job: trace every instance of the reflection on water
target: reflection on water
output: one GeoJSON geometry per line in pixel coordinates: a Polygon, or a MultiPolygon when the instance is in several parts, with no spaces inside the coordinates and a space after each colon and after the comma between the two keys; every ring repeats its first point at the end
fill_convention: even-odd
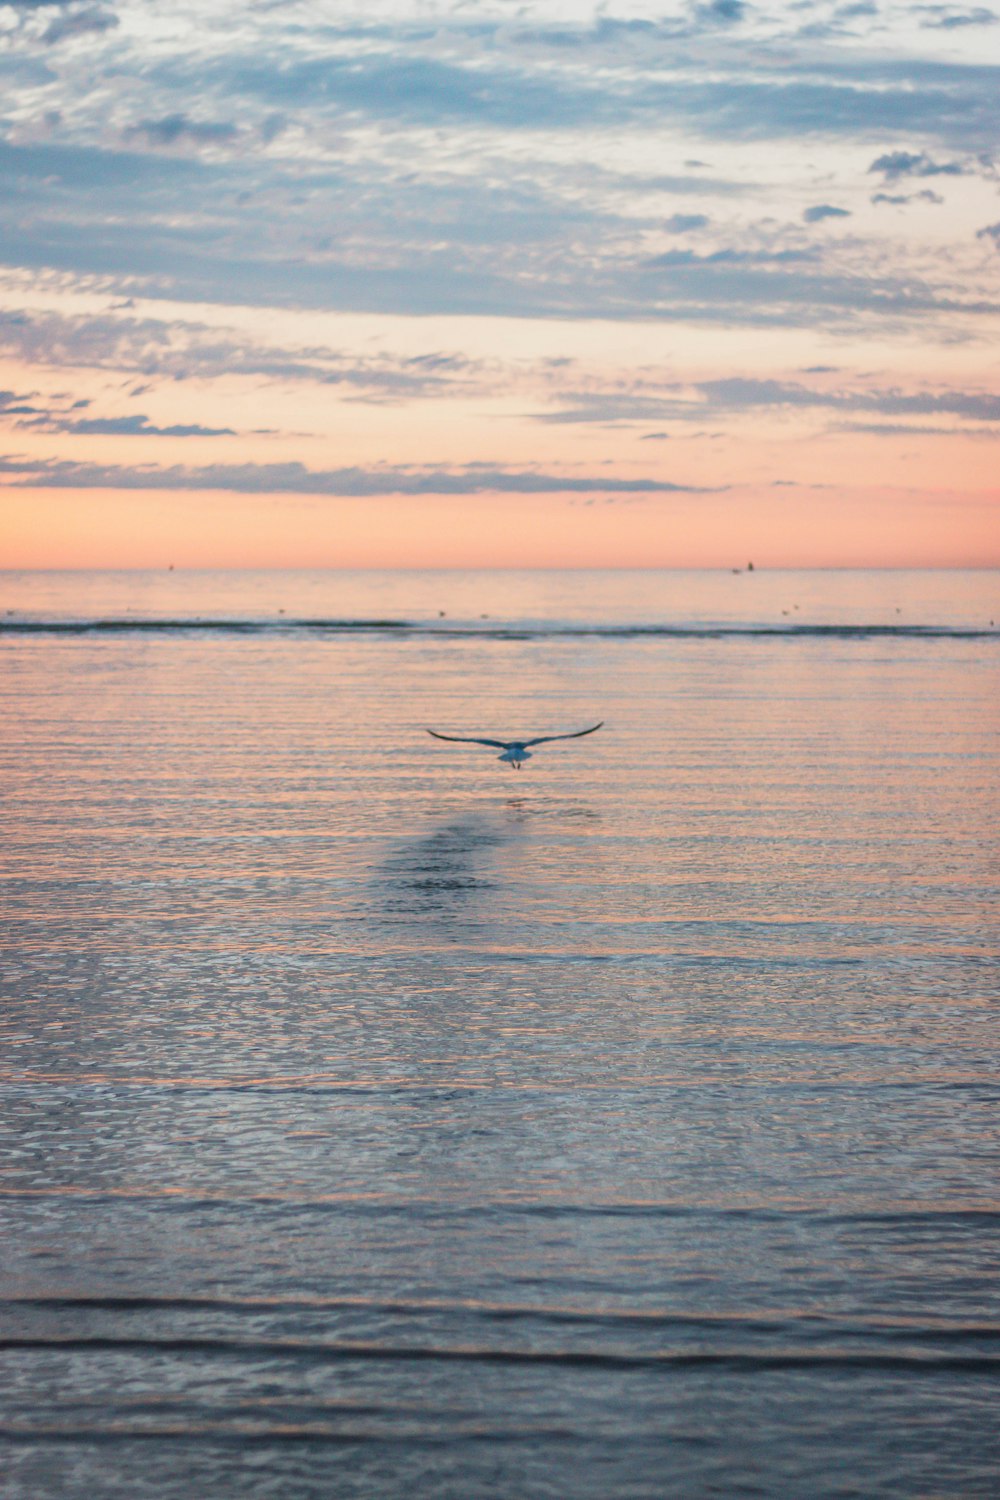
{"type": "Polygon", "coordinates": [[[490,890],[497,882],[479,873],[493,848],[504,840],[502,825],[479,818],[452,821],[408,841],[386,859],[379,873],[376,890],[384,893],[386,909],[415,913],[447,913],[476,893],[490,890]]]}
{"type": "MultiPolygon", "coordinates": [[[[4,913],[4,1175],[1,1180],[4,1498],[488,1497],[987,1496],[995,1485],[994,1389],[1000,1365],[997,976],[998,642],[989,638],[410,638],[106,633],[103,637],[8,635],[0,642],[6,830],[0,856],[4,913]],[[604,716],[608,727],[590,741],[549,746],[518,778],[474,747],[435,748],[423,725],[564,730],[604,716]]],[[[746,581],[533,578],[369,580],[372,618],[475,602],[497,621],[650,615],[657,588],[699,620],[746,581]]],[[[948,610],[945,575],[796,578],[796,597],[821,619],[870,619],[878,598],[924,623],[960,624],[986,604],[986,574],[948,610]]],[[[127,606],[129,587],[175,610],[196,585],[82,581],[77,604],[127,606]]],[[[771,577],[745,614],[766,625],[790,585],[771,577]]],[[[252,581],[209,580],[219,607],[254,603],[252,581]]],[[[66,605],[71,583],[47,581],[38,608],[66,605]]],[[[332,610],[336,580],[302,584],[332,610]]],[[[353,578],[341,603],[360,615],[365,589],[353,578]]]]}

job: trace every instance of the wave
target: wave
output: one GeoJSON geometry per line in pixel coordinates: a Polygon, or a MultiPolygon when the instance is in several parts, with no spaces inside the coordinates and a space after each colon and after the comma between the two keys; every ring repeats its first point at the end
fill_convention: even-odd
{"type": "Polygon", "coordinates": [[[359,1444],[377,1444],[380,1449],[403,1447],[408,1453],[454,1447],[456,1441],[522,1444],[532,1442],[579,1444],[582,1434],[578,1429],[527,1422],[520,1416],[514,1428],[451,1418],[445,1432],[388,1431],[383,1423],[396,1419],[396,1408],[372,1406],[367,1415],[384,1425],[345,1428],[324,1421],[322,1407],[317,1415],[298,1424],[283,1418],[278,1426],[259,1423],[251,1428],[246,1417],[237,1411],[238,1428],[200,1419],[196,1408],[190,1408],[177,1422],[138,1427],[131,1421],[96,1427],[92,1414],[85,1426],[41,1425],[0,1427],[0,1441],[13,1447],[46,1444],[100,1446],[169,1443],[171,1447],[212,1445],[220,1448],[281,1450],[291,1446],[344,1446],[356,1450],[359,1444]]]}
{"type": "Polygon", "coordinates": [[[419,628],[407,621],[372,619],[326,620],[221,619],[213,618],[130,619],[126,617],[88,620],[0,620],[0,633],[29,634],[67,634],[71,635],[131,633],[158,634],[190,633],[253,634],[292,634],[302,632],[363,632],[411,630],[419,628]]]}
{"type": "Polygon", "coordinates": [[[544,623],[448,623],[372,618],[335,619],[331,618],[274,619],[216,618],[119,618],[82,619],[0,619],[0,634],[91,636],[127,634],[162,635],[327,636],[369,634],[429,637],[441,639],[533,640],[538,639],[619,639],[714,640],[718,639],[949,640],[1000,639],[1000,629],[934,624],[727,624],[611,624],[560,622],[544,623]]]}
{"type": "Polygon", "coordinates": [[[92,1352],[261,1359],[274,1358],[319,1364],[361,1361],[451,1363],[527,1366],[533,1365],[625,1370],[709,1367],[737,1371],[859,1369],[871,1371],[938,1374],[942,1372],[1000,1374],[1000,1356],[987,1352],[969,1353],[837,1348],[720,1349],[694,1348],[659,1350],[522,1348],[440,1344],[392,1344],[380,1341],[328,1341],[292,1338],[255,1339],[203,1336],[164,1336],[65,1335],[0,1338],[0,1351],[15,1353],[39,1352],[81,1354],[92,1352]]]}
{"type": "Polygon", "coordinates": [[[546,1303],[484,1302],[476,1299],[330,1295],[233,1296],[198,1294],[165,1295],[116,1293],[91,1295],[49,1293],[5,1298],[0,1306],[61,1312],[242,1314],[287,1316],[300,1313],[361,1312],[414,1319],[456,1315],[475,1322],[553,1324],[709,1332],[750,1335],[775,1335],[798,1329],[830,1339],[855,1341],[876,1339],[910,1344],[1000,1341],[1000,1320],[959,1321],[945,1316],[884,1315],[855,1320],[824,1313],[805,1314],[780,1308],[762,1311],[691,1311],[628,1307],[585,1307],[546,1303]]]}

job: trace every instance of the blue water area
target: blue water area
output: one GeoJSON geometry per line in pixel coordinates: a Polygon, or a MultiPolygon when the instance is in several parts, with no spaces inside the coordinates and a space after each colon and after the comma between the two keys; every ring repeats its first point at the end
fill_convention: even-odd
{"type": "Polygon", "coordinates": [[[1000,1315],[998,833],[1000,582],[995,574],[767,573],[746,574],[0,574],[0,771],[4,790],[0,1234],[0,1430],[5,1500],[103,1500],[620,1497],[985,1497],[997,1494],[1000,1315]],[[516,775],[490,747],[434,741],[425,730],[502,739],[567,733],[605,720],[593,736],[542,746],[516,775]]]}

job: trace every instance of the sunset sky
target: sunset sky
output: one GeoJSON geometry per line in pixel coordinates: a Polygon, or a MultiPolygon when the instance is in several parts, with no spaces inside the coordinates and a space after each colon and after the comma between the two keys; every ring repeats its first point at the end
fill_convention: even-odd
{"type": "Polygon", "coordinates": [[[562,565],[1000,565],[1000,296],[1000,14],[980,3],[646,3],[369,0],[366,5],[222,0],[19,0],[0,6],[0,421],[0,564],[8,567],[562,565]]]}

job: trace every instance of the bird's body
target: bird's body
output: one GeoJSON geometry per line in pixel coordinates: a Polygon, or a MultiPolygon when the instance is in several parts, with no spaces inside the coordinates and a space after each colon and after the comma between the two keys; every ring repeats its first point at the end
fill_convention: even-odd
{"type": "Polygon", "coordinates": [[[426,731],[436,738],[453,742],[478,744],[501,749],[499,760],[510,765],[519,771],[524,761],[531,757],[531,752],[528,747],[559,740],[576,738],[591,734],[602,726],[602,721],[586,729],[568,734],[544,736],[520,740],[503,740],[488,738],[453,736],[444,735],[432,730],[426,731]]]}

